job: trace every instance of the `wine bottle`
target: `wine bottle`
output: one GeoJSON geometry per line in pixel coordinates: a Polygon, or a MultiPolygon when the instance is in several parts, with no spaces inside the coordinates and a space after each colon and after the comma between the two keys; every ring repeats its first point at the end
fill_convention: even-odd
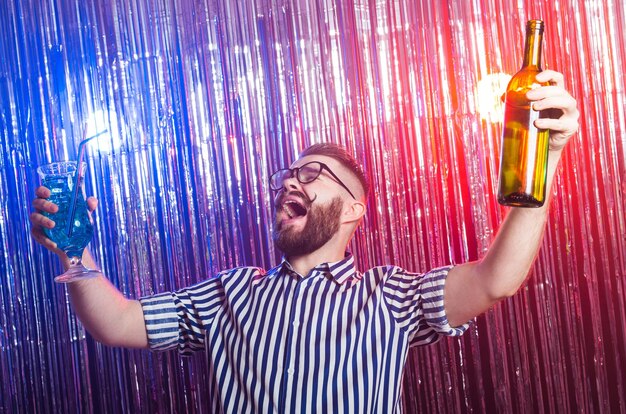
{"type": "Polygon", "coordinates": [[[530,101],[526,97],[527,91],[549,83],[538,83],[535,78],[541,70],[541,54],[544,23],[540,20],[527,21],[523,67],[512,77],[507,87],[505,102],[505,111],[501,153],[498,199],[499,204],[518,207],[541,207],[545,201],[549,136],[549,130],[535,128],[534,121],[543,116],[541,112],[534,110],[530,101]]]}

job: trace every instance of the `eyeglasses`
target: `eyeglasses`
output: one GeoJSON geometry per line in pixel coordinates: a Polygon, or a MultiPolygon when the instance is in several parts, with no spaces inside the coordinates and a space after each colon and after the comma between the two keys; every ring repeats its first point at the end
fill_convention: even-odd
{"type": "Polygon", "coordinates": [[[295,168],[289,168],[281,169],[273,173],[270,178],[270,188],[275,191],[282,190],[284,181],[295,176],[300,184],[307,184],[312,182],[317,179],[324,169],[356,200],[356,198],[348,188],[327,165],[321,162],[314,161],[295,168]]]}

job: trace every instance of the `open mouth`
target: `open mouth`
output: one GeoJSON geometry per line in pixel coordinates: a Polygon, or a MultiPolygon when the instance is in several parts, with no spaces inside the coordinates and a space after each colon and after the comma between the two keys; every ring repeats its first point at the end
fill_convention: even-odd
{"type": "Polygon", "coordinates": [[[294,200],[287,200],[282,204],[282,209],[287,215],[291,219],[306,216],[307,212],[307,208],[302,204],[294,200]]]}

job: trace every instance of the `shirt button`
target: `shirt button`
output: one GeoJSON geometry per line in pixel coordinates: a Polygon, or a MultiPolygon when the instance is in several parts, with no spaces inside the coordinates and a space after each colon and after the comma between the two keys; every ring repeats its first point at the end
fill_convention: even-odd
{"type": "Polygon", "coordinates": [[[298,321],[294,321],[293,324],[293,326],[297,328],[300,324],[300,322],[298,321]]]}
{"type": "Polygon", "coordinates": [[[293,375],[295,372],[296,371],[292,368],[289,368],[287,372],[289,375],[293,375]]]}

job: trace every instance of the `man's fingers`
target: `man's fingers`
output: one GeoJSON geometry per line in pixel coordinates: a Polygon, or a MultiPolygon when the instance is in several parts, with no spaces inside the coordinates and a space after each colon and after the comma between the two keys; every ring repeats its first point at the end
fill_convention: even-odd
{"type": "Polygon", "coordinates": [[[545,118],[537,119],[534,123],[537,128],[544,129],[548,129],[554,132],[563,134],[568,136],[576,132],[578,128],[578,124],[576,121],[566,117],[562,117],[558,119],[545,118]]]}
{"type": "MultiPolygon", "coordinates": [[[[33,200],[32,204],[35,209],[41,212],[45,212],[53,214],[58,212],[58,206],[54,203],[46,199],[50,197],[51,193],[49,189],[43,186],[39,186],[35,191],[37,198],[33,200]]],[[[32,221],[32,214],[31,219],[32,221]]]]}
{"type": "Polygon", "coordinates": [[[49,198],[51,194],[50,190],[47,187],[43,186],[39,186],[35,191],[35,195],[40,198],[45,198],[43,199],[49,198]]]}
{"type": "MultiPolygon", "coordinates": [[[[563,114],[559,117],[548,117],[536,119],[534,122],[535,126],[540,129],[548,129],[551,131],[551,135],[558,134],[565,136],[571,136],[579,129],[578,116],[579,115],[563,114]]],[[[549,111],[561,111],[552,109],[549,111]]]]}
{"type": "Polygon", "coordinates": [[[542,86],[542,87],[529,90],[526,94],[526,97],[530,100],[535,101],[548,98],[557,97],[565,98],[570,96],[568,92],[564,88],[554,85],[549,86],[542,86]]]}
{"type": "Polygon", "coordinates": [[[568,94],[566,95],[562,95],[550,96],[540,100],[533,103],[533,109],[539,111],[550,108],[557,108],[562,110],[565,112],[573,112],[576,108],[576,100],[568,94]]]}
{"type": "Polygon", "coordinates": [[[31,234],[34,239],[39,243],[46,248],[50,250],[54,250],[57,248],[57,244],[48,238],[45,234],[40,226],[33,225],[31,228],[31,234]]]}
{"type": "Polygon", "coordinates": [[[558,72],[551,70],[545,70],[536,75],[536,80],[539,82],[549,82],[559,87],[564,88],[564,75],[558,72]]]}
{"type": "Polygon", "coordinates": [[[31,213],[30,218],[31,223],[35,226],[45,227],[46,228],[51,229],[55,227],[55,222],[52,220],[39,213],[35,212],[31,213]]]}
{"type": "Polygon", "coordinates": [[[50,201],[42,198],[38,198],[34,200],[33,200],[32,204],[34,208],[40,211],[42,211],[50,213],[56,213],[58,210],[58,206],[50,201]]]}
{"type": "MultiPolygon", "coordinates": [[[[50,190],[43,186],[38,188],[37,188],[35,192],[38,198],[34,200],[32,204],[35,209],[49,213],[53,214],[58,212],[58,206],[54,203],[46,199],[51,195],[50,190]]],[[[88,209],[92,212],[97,208],[98,204],[98,200],[94,197],[90,197],[86,200],[88,209]]]]}
{"type": "Polygon", "coordinates": [[[98,205],[98,200],[94,197],[90,197],[85,201],[87,202],[87,206],[90,212],[92,212],[96,210],[98,205]]]}
{"type": "Polygon", "coordinates": [[[550,86],[544,86],[529,91],[526,95],[528,99],[532,101],[532,108],[537,111],[542,111],[543,118],[537,119],[534,123],[537,128],[550,130],[551,146],[556,147],[563,147],[569,137],[570,137],[578,130],[579,124],[578,125],[579,112],[577,106],[577,102],[564,88],[564,78],[562,74],[551,70],[547,70],[540,73],[536,76],[536,81],[544,83],[549,81],[550,86]]]}
{"type": "Polygon", "coordinates": [[[57,254],[61,252],[58,248],[57,244],[48,238],[43,230],[47,229],[51,229],[55,227],[55,222],[51,219],[42,214],[43,212],[53,214],[58,212],[58,206],[54,203],[48,200],[51,194],[50,190],[44,186],[40,186],[35,191],[37,198],[31,203],[36,211],[30,214],[29,218],[31,222],[31,227],[30,231],[33,239],[47,249],[57,254]]]}

